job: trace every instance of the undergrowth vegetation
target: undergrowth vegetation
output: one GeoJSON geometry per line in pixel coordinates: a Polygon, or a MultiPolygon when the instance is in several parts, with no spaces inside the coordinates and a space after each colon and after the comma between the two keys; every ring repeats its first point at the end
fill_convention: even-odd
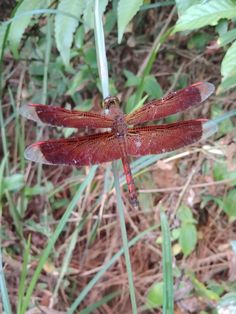
{"type": "MultiPolygon", "coordinates": [[[[22,314],[27,313],[75,313],[223,313],[236,311],[235,261],[236,257],[236,139],[235,127],[236,104],[236,2],[232,0],[207,1],[193,0],[159,1],[125,0],[59,0],[21,0],[0,2],[0,123],[1,127],[0,166],[0,312],[22,314]],[[74,129],[43,127],[20,117],[19,110],[24,104],[39,103],[86,111],[101,111],[104,89],[119,97],[124,113],[130,112],[148,100],[160,98],[171,91],[183,88],[198,81],[208,81],[216,85],[216,92],[202,105],[185,112],[167,118],[161,123],[168,123],[187,118],[211,118],[218,124],[218,132],[206,140],[170,154],[146,156],[131,160],[132,171],[139,194],[141,211],[133,211],[129,199],[121,161],[115,165],[106,164],[80,168],[56,166],[44,166],[26,161],[24,157],[25,147],[37,140],[77,136],[78,130],[74,129]],[[105,79],[103,62],[108,62],[109,86],[105,79]],[[100,56],[104,38],[106,49],[105,59],[100,56]],[[113,173],[120,181],[122,201],[119,197],[119,189],[113,173]],[[124,211],[123,219],[119,209],[124,211]]],[[[89,134],[87,129],[80,130],[78,134],[89,134]]]]}

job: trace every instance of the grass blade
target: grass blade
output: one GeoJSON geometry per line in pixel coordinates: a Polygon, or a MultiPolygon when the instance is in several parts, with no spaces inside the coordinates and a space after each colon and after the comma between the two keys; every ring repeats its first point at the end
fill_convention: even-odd
{"type": "MultiPolygon", "coordinates": [[[[115,183],[115,187],[117,200],[117,204],[120,220],[121,231],[124,248],[124,252],[128,276],[130,296],[132,305],[133,313],[137,313],[137,308],[135,294],[135,288],[134,286],[132,269],[130,259],[128,244],[128,240],[125,221],[123,206],[119,181],[119,175],[117,170],[117,166],[116,162],[113,162],[112,165],[115,183]]],[[[105,47],[104,34],[102,22],[102,17],[100,13],[99,6],[99,1],[97,0],[95,2],[95,24],[94,28],[95,34],[95,41],[96,49],[98,64],[99,74],[101,82],[103,95],[104,98],[109,95],[109,81],[108,76],[107,61],[105,47]]]]}
{"type": "Polygon", "coordinates": [[[164,212],[162,210],[160,214],[161,224],[162,234],[163,238],[162,247],[163,258],[162,262],[163,268],[163,284],[164,282],[163,289],[163,313],[166,314],[170,314],[174,313],[174,302],[173,283],[172,262],[171,241],[170,236],[170,232],[168,223],[167,218],[164,212]]]}
{"type": "Polygon", "coordinates": [[[0,293],[2,300],[4,311],[5,313],[10,314],[12,313],[11,307],[8,295],[9,295],[8,292],[5,279],[3,270],[2,266],[2,262],[1,247],[0,248],[0,293]]]}

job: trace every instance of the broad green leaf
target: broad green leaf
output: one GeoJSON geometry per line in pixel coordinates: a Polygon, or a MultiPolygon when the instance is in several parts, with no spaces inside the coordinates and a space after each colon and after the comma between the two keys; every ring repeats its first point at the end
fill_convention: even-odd
{"type": "Polygon", "coordinates": [[[236,39],[236,28],[232,29],[224,34],[225,35],[220,36],[218,40],[217,39],[217,44],[221,47],[222,47],[229,44],[230,43],[236,39]]]}
{"type": "Polygon", "coordinates": [[[127,80],[125,84],[125,87],[137,86],[140,83],[141,79],[141,78],[136,75],[132,72],[128,70],[125,69],[124,72],[125,77],[126,75],[127,80]]]}
{"type": "MultiPolygon", "coordinates": [[[[221,64],[221,73],[223,77],[223,80],[236,75],[236,40],[227,51],[225,55],[221,64]]],[[[236,7],[235,5],[235,9],[236,11],[236,7]]]]}
{"type": "Polygon", "coordinates": [[[212,0],[203,4],[199,4],[192,6],[184,12],[184,13],[178,20],[174,29],[174,32],[197,29],[203,27],[207,25],[216,25],[219,20],[224,18],[229,19],[236,17],[236,2],[232,0],[212,0]]]}
{"type": "Polygon", "coordinates": [[[220,85],[217,89],[217,94],[224,92],[236,86],[236,74],[223,80],[220,85]]]}
{"type": "Polygon", "coordinates": [[[200,3],[200,0],[175,0],[177,9],[178,11],[179,16],[183,14],[188,8],[192,6],[200,3]]]}
{"type": "Polygon", "coordinates": [[[72,0],[61,0],[58,6],[58,10],[70,14],[72,14],[78,17],[78,19],[73,18],[69,16],[61,14],[57,14],[55,18],[55,36],[57,48],[59,51],[63,61],[66,66],[70,65],[69,64],[70,58],[70,49],[72,45],[73,39],[73,35],[79,23],[79,20],[84,8],[84,1],[72,0]]]}
{"type": "Polygon", "coordinates": [[[224,211],[229,217],[236,218],[236,189],[232,189],[234,190],[229,191],[227,195],[225,197],[223,203],[223,209],[224,211]]]}
{"type": "Polygon", "coordinates": [[[193,217],[191,209],[185,205],[181,205],[179,209],[178,208],[177,216],[181,221],[183,223],[194,223],[196,222],[193,217]]]}
{"type": "Polygon", "coordinates": [[[196,245],[197,241],[197,231],[195,225],[194,225],[190,223],[184,223],[181,225],[179,243],[180,243],[182,250],[185,256],[188,256],[194,249],[196,245]]]}
{"type": "Polygon", "coordinates": [[[156,79],[153,75],[148,75],[150,76],[146,76],[144,80],[144,91],[152,98],[161,98],[163,94],[163,93],[162,89],[160,85],[156,79]]]}
{"type": "Polygon", "coordinates": [[[149,290],[147,294],[147,306],[150,308],[155,308],[160,307],[163,303],[163,282],[157,282],[159,283],[155,283],[149,290]]]}
{"type": "Polygon", "coordinates": [[[221,19],[218,23],[215,28],[215,30],[218,34],[219,36],[223,36],[226,32],[227,34],[228,29],[228,25],[229,23],[227,19],[221,19]]]}
{"type": "MultiPolygon", "coordinates": [[[[94,28],[94,0],[85,0],[85,5],[83,16],[85,30],[86,32],[89,30],[94,28]]],[[[101,0],[99,1],[100,11],[101,16],[105,10],[109,0],[101,0]]]]}
{"type": "Polygon", "coordinates": [[[29,24],[31,20],[33,14],[32,12],[32,15],[23,15],[27,12],[28,13],[33,10],[40,9],[46,7],[47,3],[47,0],[24,0],[19,6],[16,11],[13,22],[12,23],[10,27],[8,38],[10,44],[10,48],[16,58],[18,55],[18,49],[21,39],[26,28],[29,24]],[[17,18],[20,14],[21,16],[17,18]]]}
{"type": "Polygon", "coordinates": [[[211,36],[205,32],[199,32],[194,34],[190,37],[190,38],[187,43],[187,47],[189,50],[193,50],[194,49],[198,51],[204,51],[211,38],[211,36]]]}
{"type": "Polygon", "coordinates": [[[118,4],[118,42],[120,43],[126,27],[131,20],[138,11],[140,7],[143,3],[143,0],[134,0],[130,1],[124,0],[120,0],[118,4]]]}

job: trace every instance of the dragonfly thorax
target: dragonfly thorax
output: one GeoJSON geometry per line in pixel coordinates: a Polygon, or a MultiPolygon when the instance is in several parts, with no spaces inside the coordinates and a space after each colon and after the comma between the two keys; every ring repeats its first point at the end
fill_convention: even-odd
{"type": "Polygon", "coordinates": [[[127,132],[127,125],[124,118],[124,115],[120,107],[120,102],[118,98],[114,96],[110,96],[104,99],[104,107],[105,107],[104,111],[106,115],[110,116],[113,120],[113,125],[112,129],[117,136],[117,137],[121,137],[124,136],[127,132]]]}

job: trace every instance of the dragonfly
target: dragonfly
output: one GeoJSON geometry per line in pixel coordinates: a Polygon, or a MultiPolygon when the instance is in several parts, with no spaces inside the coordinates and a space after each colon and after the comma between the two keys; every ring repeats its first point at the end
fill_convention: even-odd
{"type": "Polygon", "coordinates": [[[51,106],[39,104],[31,104],[23,106],[20,111],[23,116],[40,124],[81,129],[81,128],[100,129],[100,133],[69,138],[51,139],[34,143],[27,147],[25,151],[25,158],[31,161],[49,165],[70,165],[78,167],[104,163],[121,159],[127,184],[130,201],[133,206],[138,206],[138,196],[131,170],[130,163],[130,157],[136,157],[153,154],[160,154],[173,151],[207,138],[217,131],[217,125],[212,121],[205,119],[195,119],[160,125],[147,125],[141,126],[140,124],[162,119],[166,117],[194,107],[200,104],[208,98],[215,90],[214,85],[208,82],[199,82],[182,89],[172,92],[165,97],[160,99],[148,102],[136,110],[128,114],[124,114],[121,109],[119,99],[114,96],[110,96],[104,99],[104,107],[100,113],[79,111],[80,110],[69,110],[56,106],[51,106]]]}

